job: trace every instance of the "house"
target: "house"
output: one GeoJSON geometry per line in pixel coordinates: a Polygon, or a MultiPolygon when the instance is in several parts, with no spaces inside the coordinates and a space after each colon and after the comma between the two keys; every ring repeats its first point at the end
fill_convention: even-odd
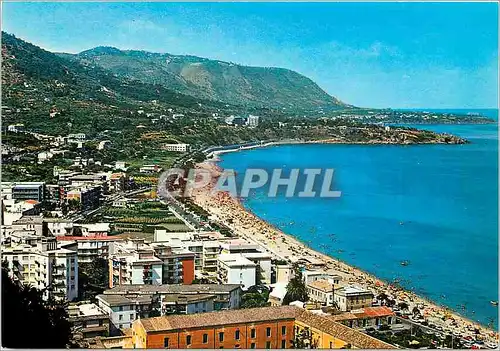
{"type": "Polygon", "coordinates": [[[149,164],[151,165],[145,165],[141,167],[140,166],[139,172],[142,173],[157,173],[162,171],[162,169],[160,166],[153,164],[149,164]]]}
{"type": "Polygon", "coordinates": [[[287,284],[294,275],[294,273],[291,265],[285,264],[278,264],[280,265],[276,265],[275,269],[276,273],[276,283],[283,283],[287,284]]]}
{"type": "Polygon", "coordinates": [[[103,149],[107,148],[111,147],[111,141],[109,140],[103,140],[105,141],[100,141],[98,145],[97,146],[97,150],[105,150],[103,149]]]}
{"type": "Polygon", "coordinates": [[[271,291],[269,294],[269,301],[271,306],[281,306],[283,302],[283,300],[287,292],[286,287],[287,287],[287,283],[276,283],[271,286],[271,291]]]}
{"type": "Polygon", "coordinates": [[[20,133],[24,132],[25,128],[24,124],[11,124],[13,125],[8,125],[7,129],[9,132],[20,133]]]}
{"type": "Polygon", "coordinates": [[[360,309],[367,307],[371,307],[373,301],[374,295],[371,291],[365,289],[358,286],[348,286],[344,287],[340,287],[335,289],[335,294],[334,299],[337,305],[341,311],[348,311],[360,309]]]}
{"type": "Polygon", "coordinates": [[[118,170],[121,170],[125,171],[127,170],[126,163],[125,161],[116,161],[115,164],[114,168],[118,170]]]}
{"type": "Polygon", "coordinates": [[[339,322],[352,328],[358,328],[377,327],[381,325],[389,325],[394,324],[396,320],[394,311],[386,306],[377,306],[375,307],[366,307],[361,309],[330,316],[332,320],[339,322]]]}
{"type": "Polygon", "coordinates": [[[304,281],[306,285],[314,281],[319,280],[327,280],[331,282],[333,284],[339,284],[342,279],[343,278],[339,275],[334,273],[327,272],[320,270],[304,270],[302,273],[304,281]]]}
{"type": "Polygon", "coordinates": [[[82,335],[83,339],[89,339],[101,336],[107,337],[109,333],[110,317],[106,312],[95,304],[91,303],[78,303],[74,304],[70,304],[67,309],[68,315],[68,320],[71,324],[72,328],[77,332],[73,333],[82,335]]]}

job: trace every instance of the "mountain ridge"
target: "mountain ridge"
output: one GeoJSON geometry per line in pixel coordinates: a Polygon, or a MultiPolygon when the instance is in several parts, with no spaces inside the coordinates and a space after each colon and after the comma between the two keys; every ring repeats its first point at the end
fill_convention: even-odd
{"type": "Polygon", "coordinates": [[[158,53],[141,50],[123,50],[110,46],[99,46],[76,54],[59,53],[58,55],[70,58],[83,64],[99,66],[119,76],[135,79],[150,84],[159,84],[181,93],[195,97],[245,106],[281,108],[299,110],[313,110],[347,108],[351,106],[328,94],[309,78],[290,69],[278,67],[270,67],[248,66],[220,60],[211,59],[190,55],[175,55],[168,53],[158,53]]]}

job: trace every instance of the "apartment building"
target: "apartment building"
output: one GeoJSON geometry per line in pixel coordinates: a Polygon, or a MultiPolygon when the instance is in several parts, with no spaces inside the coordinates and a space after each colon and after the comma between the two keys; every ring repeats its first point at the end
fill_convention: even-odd
{"type": "Polygon", "coordinates": [[[101,294],[96,296],[97,304],[110,318],[110,334],[115,335],[119,333],[119,329],[123,329],[130,328],[133,322],[138,318],[146,318],[154,309],[158,310],[158,302],[151,296],[147,295],[132,297],[127,297],[120,295],[109,295],[101,294]]]}
{"type": "Polygon", "coordinates": [[[216,296],[211,294],[165,294],[161,300],[161,315],[180,314],[194,314],[214,311],[214,305],[216,296]]]}
{"type": "Polygon", "coordinates": [[[358,286],[348,286],[344,287],[340,287],[335,289],[335,294],[334,298],[337,305],[341,311],[348,311],[355,310],[367,307],[371,307],[373,301],[374,295],[371,291],[365,289],[358,286]]]}
{"type": "Polygon", "coordinates": [[[147,295],[155,297],[156,295],[158,301],[162,301],[169,295],[200,296],[211,295],[215,296],[214,305],[214,310],[222,310],[235,309],[239,308],[241,302],[242,290],[240,284],[198,284],[184,285],[180,284],[170,285],[151,285],[139,284],[137,285],[124,285],[115,287],[104,291],[104,295],[119,295],[128,297],[143,296],[147,295]]]}
{"type": "Polygon", "coordinates": [[[156,257],[158,257],[163,263],[162,282],[165,284],[191,284],[195,277],[195,255],[194,253],[184,249],[176,249],[163,245],[155,245],[154,248],[156,257]]]}
{"type": "Polygon", "coordinates": [[[179,349],[183,348],[204,349],[217,349],[221,348],[238,349],[262,349],[293,348],[293,342],[296,334],[306,329],[311,335],[311,343],[310,348],[347,348],[376,349],[392,349],[396,347],[379,340],[334,321],[324,316],[318,315],[294,306],[279,306],[197,314],[198,315],[176,315],[139,319],[133,323],[131,339],[134,348],[164,348],[179,349]]]}
{"type": "Polygon", "coordinates": [[[256,280],[257,264],[251,261],[240,254],[220,254],[217,259],[217,280],[223,284],[241,284],[243,289],[247,289],[256,284],[256,280]]]}
{"type": "Polygon", "coordinates": [[[122,241],[122,239],[117,237],[109,236],[111,237],[91,236],[57,236],[57,241],[62,243],[75,242],[77,246],[78,259],[79,263],[88,263],[92,262],[94,258],[100,257],[103,258],[108,259],[109,251],[109,243],[111,242],[122,241]]]}
{"type": "Polygon", "coordinates": [[[39,202],[45,202],[45,182],[2,182],[2,197],[5,199],[12,199],[20,201],[29,200],[35,200],[39,202]]]}
{"type": "Polygon", "coordinates": [[[58,247],[55,242],[46,243],[40,241],[34,246],[23,244],[16,244],[9,246],[2,246],[2,260],[6,261],[9,269],[9,275],[12,279],[23,282],[43,291],[43,295],[45,299],[52,297],[60,300],[71,301],[78,296],[78,259],[77,252],[64,248],[58,247]]]}

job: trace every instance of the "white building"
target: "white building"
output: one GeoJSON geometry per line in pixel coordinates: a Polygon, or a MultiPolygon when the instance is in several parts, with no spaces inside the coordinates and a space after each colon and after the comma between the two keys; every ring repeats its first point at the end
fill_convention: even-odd
{"type": "Polygon", "coordinates": [[[127,170],[126,163],[125,161],[116,161],[115,164],[114,168],[120,170],[126,171],[127,170]]]}
{"type": "Polygon", "coordinates": [[[142,284],[162,284],[163,272],[163,261],[156,257],[154,250],[143,242],[130,240],[126,242],[113,242],[109,244],[110,288],[119,285],[142,284]]]}
{"type": "Polygon", "coordinates": [[[256,284],[256,275],[257,265],[240,254],[220,254],[217,259],[217,274],[218,272],[217,280],[223,284],[241,284],[243,289],[247,289],[256,284]]]}
{"type": "Polygon", "coordinates": [[[248,126],[251,127],[257,127],[259,123],[259,116],[249,115],[247,121],[248,126]]]}
{"type": "Polygon", "coordinates": [[[261,252],[254,253],[246,253],[240,254],[244,257],[251,261],[257,265],[256,269],[256,281],[262,284],[266,284],[266,285],[271,283],[271,279],[272,269],[271,260],[272,256],[269,254],[261,252]]]}
{"type": "Polygon", "coordinates": [[[139,296],[132,298],[119,295],[112,295],[102,294],[96,296],[98,306],[108,314],[110,318],[110,333],[115,334],[118,329],[124,329],[131,328],[133,322],[139,317],[147,317],[152,306],[152,301],[151,296],[139,296]]]}
{"type": "Polygon", "coordinates": [[[319,302],[326,306],[332,306],[334,301],[333,286],[329,281],[321,279],[315,280],[306,285],[309,298],[310,301],[314,301],[319,302]]]}
{"type": "Polygon", "coordinates": [[[140,166],[139,172],[142,173],[157,173],[162,171],[162,169],[161,167],[157,165],[152,164],[150,165],[145,165],[141,167],[140,166]]]}
{"type": "Polygon", "coordinates": [[[324,280],[328,281],[333,284],[339,284],[339,282],[343,279],[340,275],[327,272],[319,270],[306,270],[302,272],[303,279],[306,284],[306,285],[315,281],[320,280],[324,280]]]}
{"type": "Polygon", "coordinates": [[[164,144],[163,147],[166,151],[177,152],[185,152],[189,151],[189,144],[185,144],[179,143],[181,144],[164,144]]]}

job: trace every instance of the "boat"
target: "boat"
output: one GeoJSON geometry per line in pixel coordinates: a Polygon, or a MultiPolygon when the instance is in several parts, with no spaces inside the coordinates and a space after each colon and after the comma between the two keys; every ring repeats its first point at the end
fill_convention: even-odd
{"type": "Polygon", "coordinates": [[[399,263],[403,266],[407,266],[411,263],[407,260],[404,260],[399,263]]]}
{"type": "Polygon", "coordinates": [[[490,303],[494,306],[498,306],[498,301],[490,301],[490,303]]]}

